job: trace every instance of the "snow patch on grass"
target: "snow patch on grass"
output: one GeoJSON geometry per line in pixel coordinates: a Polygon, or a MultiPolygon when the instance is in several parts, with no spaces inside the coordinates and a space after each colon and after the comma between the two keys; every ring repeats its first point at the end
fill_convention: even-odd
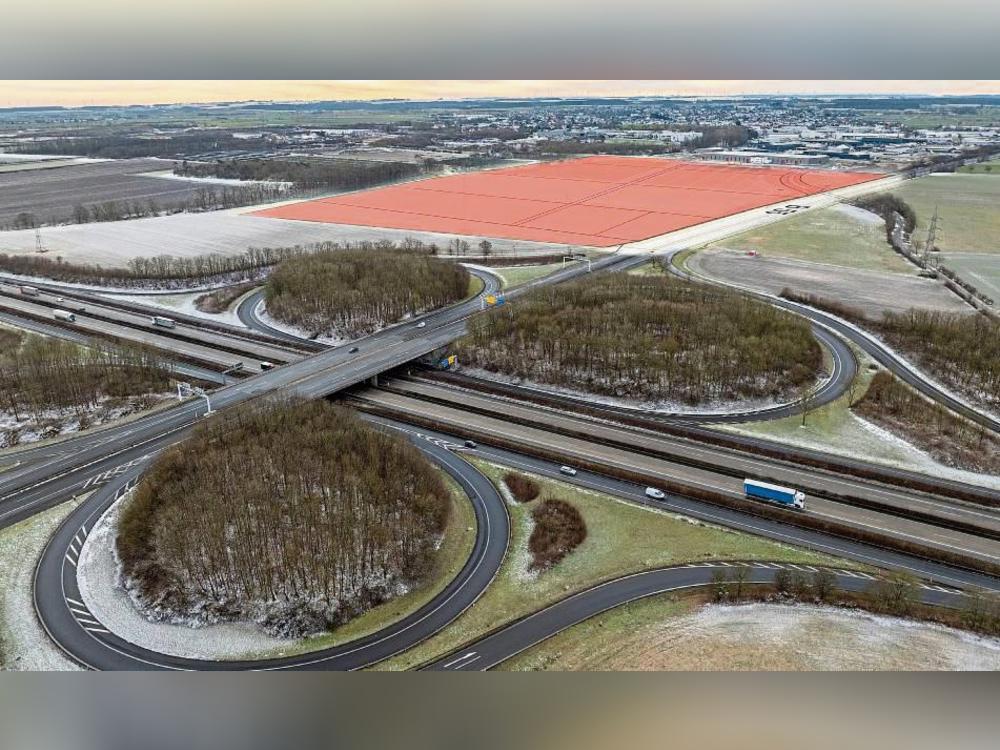
{"type": "Polygon", "coordinates": [[[667,668],[748,669],[911,669],[1000,670],[1000,640],[981,636],[931,623],[877,615],[862,611],[810,605],[780,605],[759,603],[747,605],[708,605],[691,615],[669,620],[658,627],[660,635],[655,644],[658,654],[646,653],[652,660],[643,664],[652,667],[654,661],[665,661],[667,668]],[[675,656],[666,655],[667,650],[676,652],[675,656]]]}
{"type": "MultiPolygon", "coordinates": [[[[652,412],[663,415],[698,415],[737,414],[788,405],[796,401],[781,401],[773,398],[751,399],[736,401],[708,401],[697,407],[671,400],[640,400],[600,395],[585,391],[537,382],[479,368],[463,365],[461,369],[463,374],[483,380],[517,386],[543,394],[547,393],[584,400],[597,404],[645,412],[652,412]]],[[[821,386],[830,376],[824,372],[815,387],[821,386]]]]}
{"type": "Polygon", "coordinates": [[[76,507],[77,502],[69,502],[37,514],[26,520],[0,531],[0,579],[4,583],[0,590],[0,671],[48,671],[79,670],[79,666],[65,655],[51,640],[38,620],[34,607],[33,590],[34,574],[38,559],[48,539],[67,515],[76,507]]]}
{"type": "Polygon", "coordinates": [[[196,299],[207,293],[202,291],[170,295],[159,295],[155,296],[145,295],[105,294],[98,295],[117,301],[129,302],[162,309],[168,312],[175,312],[187,315],[232,325],[242,329],[247,329],[237,314],[231,309],[221,313],[209,313],[199,310],[195,304],[196,299]]]}
{"type": "Polygon", "coordinates": [[[108,630],[131,643],[157,652],[185,658],[227,660],[245,658],[264,651],[279,651],[293,642],[270,637],[252,624],[223,624],[192,627],[188,625],[149,621],[134,607],[130,598],[120,584],[120,567],[115,554],[115,537],[119,513],[123,503],[120,499],[104,514],[88,536],[81,550],[77,572],[81,596],[91,612],[108,630]]]}
{"type": "Polygon", "coordinates": [[[29,444],[77,433],[84,429],[88,429],[112,423],[139,412],[144,412],[174,397],[172,393],[136,395],[125,399],[108,397],[101,398],[95,406],[85,411],[86,426],[82,428],[81,416],[72,409],[46,409],[37,416],[26,414],[15,415],[8,411],[0,411],[0,449],[29,444]]]}

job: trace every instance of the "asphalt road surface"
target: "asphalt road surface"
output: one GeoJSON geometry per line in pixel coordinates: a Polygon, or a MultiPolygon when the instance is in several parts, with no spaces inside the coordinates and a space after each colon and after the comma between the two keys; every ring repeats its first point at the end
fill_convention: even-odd
{"type": "MultiPolygon", "coordinates": [[[[477,522],[475,549],[459,575],[433,600],[403,620],[369,636],[330,649],[269,660],[219,662],[166,656],[126,641],[108,630],[84,604],[76,580],[76,563],[84,539],[114,500],[139,477],[144,463],[133,466],[97,490],[63,522],[43,552],[36,571],[34,589],[37,614],[49,634],[66,653],[86,667],[106,669],[358,669],[412,647],[447,626],[478,598],[495,576],[507,551],[509,522],[504,502],[487,478],[453,453],[461,445],[447,433],[419,430],[394,421],[375,418],[371,422],[402,431],[457,480],[472,500],[477,522]]],[[[838,539],[671,496],[659,501],[646,498],[640,486],[581,471],[571,482],[649,506],[681,512],[699,519],[872,564],[908,570],[925,578],[919,591],[926,602],[954,606],[959,600],[956,586],[974,585],[1000,590],[1000,580],[838,539]]],[[[710,582],[711,569],[703,564],[627,576],[574,596],[431,665],[439,668],[479,669],[489,667],[564,628],[614,606],[649,594],[710,582]]],[[[551,476],[558,476],[558,465],[483,446],[475,451],[485,459],[551,476]]],[[[844,588],[870,586],[875,578],[850,571],[835,571],[844,588]]],[[[753,566],[750,580],[769,581],[776,569],[771,563],[753,566]]],[[[714,563],[714,567],[730,567],[729,563],[714,563]]]]}
{"type": "MultiPolygon", "coordinates": [[[[571,596],[514,623],[500,630],[426,665],[424,669],[434,671],[485,671],[570,627],[608,610],[642,598],[712,584],[712,575],[721,570],[728,574],[738,567],[744,567],[748,570],[747,584],[767,584],[772,582],[778,570],[784,568],[809,574],[819,569],[813,566],[763,562],[759,563],[696,563],[684,566],[650,571],[614,580],[571,596]]],[[[928,604],[951,607],[960,606],[961,596],[945,589],[928,585],[920,589],[920,600],[928,604]]],[[[833,570],[837,586],[843,590],[860,592],[872,585],[874,577],[867,574],[833,570]]]]}
{"type": "Polygon", "coordinates": [[[45,546],[34,577],[35,609],[50,638],[72,658],[87,668],[106,670],[181,669],[216,670],[289,669],[353,670],[361,668],[413,647],[446,627],[478,598],[495,576],[505,556],[509,538],[509,521],[504,502],[491,482],[477,470],[438,443],[407,432],[419,449],[457,481],[471,501],[476,521],[476,537],[472,552],[460,571],[435,598],[406,617],[374,633],[339,646],[300,655],[266,660],[220,662],[168,656],[129,642],[109,631],[87,608],[78,586],[76,563],[85,538],[103,514],[125,490],[137,481],[146,463],[145,459],[106,483],[70,514],[45,546]]]}
{"type": "Polygon", "coordinates": [[[1000,565],[1000,541],[967,531],[955,531],[949,521],[960,521],[995,534],[1000,533],[1000,515],[998,511],[828,474],[815,470],[778,466],[768,460],[743,456],[714,447],[685,445],[678,441],[554,414],[539,414],[539,427],[511,422],[516,407],[508,404],[505,415],[491,416],[382,391],[364,391],[357,398],[388,409],[400,419],[430,420],[441,428],[462,434],[467,429],[478,441],[488,435],[541,455],[558,454],[567,462],[578,461],[678,482],[696,489],[705,489],[735,498],[744,498],[743,479],[751,475],[806,490],[808,495],[806,513],[813,517],[839,522],[863,531],[876,531],[945,551],[967,555],[1000,565]],[[878,499],[888,509],[895,508],[897,513],[873,510],[814,494],[820,492],[838,496],[878,499]],[[551,431],[543,425],[548,419],[569,424],[587,434],[584,438],[551,431]],[[910,510],[923,512],[929,520],[912,520],[910,510]],[[715,467],[721,464],[728,470],[726,474],[715,467]],[[681,463],[685,453],[691,463],[681,463]]]}
{"type": "MultiPolygon", "coordinates": [[[[5,312],[0,312],[0,321],[13,327],[42,335],[60,339],[83,345],[92,344],[92,338],[80,332],[28,318],[21,317],[5,312]]],[[[220,385],[231,381],[219,372],[187,363],[165,358],[163,360],[170,370],[178,375],[220,385]]]]}

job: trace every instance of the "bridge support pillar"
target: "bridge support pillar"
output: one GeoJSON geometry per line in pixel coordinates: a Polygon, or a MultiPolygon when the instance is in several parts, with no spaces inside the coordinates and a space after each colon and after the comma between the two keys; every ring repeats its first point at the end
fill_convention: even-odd
{"type": "Polygon", "coordinates": [[[378,379],[378,375],[376,374],[371,377],[369,381],[369,385],[372,387],[378,387],[379,384],[378,379]]]}

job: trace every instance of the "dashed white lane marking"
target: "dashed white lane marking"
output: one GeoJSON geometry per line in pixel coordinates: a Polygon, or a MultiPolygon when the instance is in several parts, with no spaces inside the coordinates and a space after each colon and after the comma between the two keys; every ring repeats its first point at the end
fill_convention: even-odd
{"type": "Polygon", "coordinates": [[[459,668],[456,666],[463,662],[467,663],[471,663],[471,661],[467,661],[471,657],[475,657],[472,661],[474,661],[479,658],[474,650],[443,665],[444,669],[459,668]]]}

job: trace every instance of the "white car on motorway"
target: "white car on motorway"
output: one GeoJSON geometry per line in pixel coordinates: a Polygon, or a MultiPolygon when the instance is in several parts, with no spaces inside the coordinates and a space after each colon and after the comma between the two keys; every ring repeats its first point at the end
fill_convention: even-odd
{"type": "Polygon", "coordinates": [[[569,466],[561,466],[559,470],[562,474],[570,476],[574,476],[577,474],[577,470],[569,466]]]}
{"type": "Polygon", "coordinates": [[[665,498],[665,493],[657,488],[653,487],[647,487],[645,490],[645,495],[651,498],[661,500],[665,498]]]}
{"type": "Polygon", "coordinates": [[[426,322],[424,321],[420,321],[420,322],[416,324],[416,328],[423,328],[426,326],[426,322]]]}

